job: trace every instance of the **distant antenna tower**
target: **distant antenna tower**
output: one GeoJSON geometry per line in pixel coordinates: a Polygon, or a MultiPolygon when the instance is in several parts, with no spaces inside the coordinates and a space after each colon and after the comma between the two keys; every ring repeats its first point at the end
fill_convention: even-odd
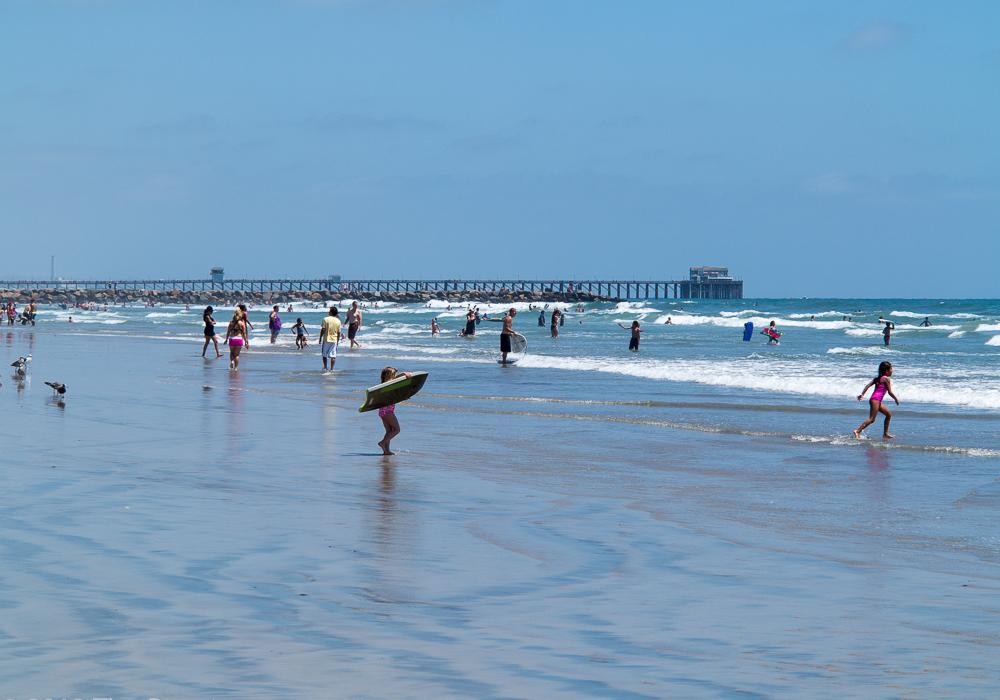
{"type": "Polygon", "coordinates": [[[51,254],[50,259],[50,281],[55,281],[54,268],[54,260],[55,256],[51,254]]]}

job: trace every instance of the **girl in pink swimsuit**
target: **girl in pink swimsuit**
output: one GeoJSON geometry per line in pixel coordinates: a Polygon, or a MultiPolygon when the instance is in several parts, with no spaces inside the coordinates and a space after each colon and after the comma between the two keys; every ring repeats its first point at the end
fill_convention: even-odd
{"type": "Polygon", "coordinates": [[[887,393],[899,406],[899,401],[892,389],[891,378],[893,371],[891,363],[883,360],[879,365],[877,377],[868,382],[856,399],[862,401],[869,388],[874,386],[874,390],[869,401],[870,407],[869,417],[857,428],[853,431],[856,438],[860,438],[863,431],[875,421],[879,412],[885,416],[884,423],[883,439],[891,439],[895,437],[889,433],[889,426],[892,415],[890,411],[884,406],[883,401],[887,393]]]}
{"type": "MultiPolygon", "coordinates": [[[[398,420],[395,415],[395,404],[391,404],[378,409],[378,414],[382,421],[385,430],[385,434],[382,440],[378,442],[378,446],[383,449],[383,455],[390,455],[395,454],[389,450],[389,442],[400,433],[400,428],[398,420]]],[[[386,367],[381,371],[380,380],[381,383],[387,382],[399,376],[410,376],[410,374],[405,372],[400,372],[392,367],[386,367]]]]}

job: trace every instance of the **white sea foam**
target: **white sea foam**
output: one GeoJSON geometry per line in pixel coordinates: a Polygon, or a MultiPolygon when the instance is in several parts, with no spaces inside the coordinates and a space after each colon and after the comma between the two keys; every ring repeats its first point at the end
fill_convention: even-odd
{"type": "Polygon", "coordinates": [[[975,328],[975,332],[996,332],[1000,331],[1000,323],[996,324],[980,324],[975,328]]]}
{"type": "Polygon", "coordinates": [[[996,335],[987,340],[985,344],[991,346],[1000,346],[1000,335],[996,335]]]}
{"type": "Polygon", "coordinates": [[[982,318],[979,314],[965,313],[944,314],[920,312],[900,311],[894,310],[889,315],[893,317],[923,319],[933,317],[961,319],[977,319],[982,318]]]}
{"type": "Polygon", "coordinates": [[[843,318],[852,315],[838,311],[832,310],[831,311],[819,312],[814,314],[806,313],[797,313],[789,314],[789,317],[794,319],[809,318],[813,316],[820,318],[827,317],[844,319],[843,318]]]}
{"type": "MultiPolygon", "coordinates": [[[[611,373],[657,380],[683,382],[772,393],[798,394],[840,398],[847,402],[854,397],[867,377],[833,375],[835,368],[820,363],[747,361],[743,360],[725,361],[692,360],[678,361],[649,361],[637,359],[631,362],[614,359],[560,357],[529,354],[520,361],[520,366],[611,373]]],[[[937,372],[939,378],[911,376],[907,378],[905,398],[908,402],[931,403],[987,409],[1000,409],[1000,384],[991,387],[983,382],[953,382],[950,377],[937,372]]],[[[963,370],[958,376],[969,376],[963,370]]]]}
{"type": "Polygon", "coordinates": [[[739,317],[749,315],[753,316],[758,315],[762,312],[758,309],[747,309],[739,311],[722,311],[718,314],[723,317],[739,317]]]}
{"type": "Polygon", "coordinates": [[[853,323],[844,321],[806,321],[773,317],[754,316],[750,317],[720,316],[711,316],[688,314],[664,314],[657,317],[652,323],[659,324],[664,324],[669,316],[674,325],[710,325],[727,328],[742,328],[747,321],[753,322],[755,326],[761,327],[767,326],[773,319],[778,327],[809,328],[820,330],[837,330],[851,327],[853,323]]]}
{"type": "Polygon", "coordinates": [[[952,339],[959,338],[963,337],[966,333],[965,331],[954,331],[950,333],[949,332],[948,338],[952,339]]]}
{"type": "Polygon", "coordinates": [[[827,350],[827,354],[859,355],[857,356],[882,356],[891,353],[897,353],[898,351],[883,347],[877,346],[864,346],[860,347],[834,347],[827,350]]]}

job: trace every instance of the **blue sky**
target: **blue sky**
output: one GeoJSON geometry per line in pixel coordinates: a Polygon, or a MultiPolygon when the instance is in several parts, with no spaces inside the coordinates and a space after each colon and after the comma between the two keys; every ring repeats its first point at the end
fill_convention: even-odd
{"type": "Polygon", "coordinates": [[[753,296],[997,296],[996,262],[1000,253],[1000,2],[645,2],[452,0],[251,0],[205,2],[120,0],[3,0],[0,7],[0,222],[8,253],[0,257],[0,277],[47,277],[52,253],[59,277],[202,277],[218,263],[232,276],[458,277],[465,276],[678,278],[693,264],[728,264],[753,296]]]}

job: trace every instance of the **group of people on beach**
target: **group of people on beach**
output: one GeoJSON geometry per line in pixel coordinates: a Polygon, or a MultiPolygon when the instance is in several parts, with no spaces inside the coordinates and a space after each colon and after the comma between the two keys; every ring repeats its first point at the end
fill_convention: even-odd
{"type": "Polygon", "coordinates": [[[18,321],[22,325],[36,326],[37,305],[33,299],[28,304],[27,303],[19,314],[14,300],[8,300],[3,308],[7,319],[7,326],[15,325],[18,321]]]}
{"type": "MultiPolygon", "coordinates": [[[[236,307],[228,324],[223,344],[229,348],[231,370],[238,371],[240,355],[244,347],[249,348],[250,344],[249,331],[253,330],[247,305],[240,302],[236,307]]],[[[329,314],[322,322],[319,339],[324,370],[332,369],[335,362],[337,349],[342,336],[338,307],[330,307],[329,314]]],[[[205,357],[209,344],[213,344],[217,358],[222,356],[219,347],[219,341],[213,307],[209,304],[203,312],[204,342],[201,356],[205,357]]],[[[363,322],[363,313],[355,301],[348,312],[348,328],[345,337],[349,340],[351,349],[362,347],[356,339],[363,322]]],[[[283,324],[279,311],[279,305],[273,305],[268,320],[271,344],[275,344],[280,334],[283,324]]],[[[304,321],[300,316],[291,328],[295,336],[296,348],[302,350],[308,345],[308,335],[304,321]]]]}
{"type": "MultiPolygon", "coordinates": [[[[347,329],[345,334],[337,307],[332,306],[320,325],[319,340],[324,371],[333,371],[340,341],[344,338],[349,340],[352,348],[361,347],[356,338],[362,325],[363,315],[358,303],[354,301],[347,315],[347,329]]],[[[869,416],[853,433],[859,439],[865,430],[876,421],[879,414],[884,416],[883,439],[893,439],[889,430],[892,414],[885,404],[887,395],[899,405],[899,400],[893,390],[891,378],[894,369],[889,361],[879,363],[877,376],[868,382],[857,397],[859,401],[863,400],[869,389],[873,389],[869,402],[869,416]]],[[[249,332],[252,328],[246,304],[238,304],[227,327],[223,343],[229,347],[231,371],[238,371],[241,351],[250,344],[249,332]]],[[[500,364],[508,364],[508,356],[513,350],[512,340],[515,335],[514,322],[518,312],[516,308],[510,307],[503,316],[500,337],[500,364]]],[[[378,410],[385,429],[385,435],[379,443],[385,454],[390,454],[389,443],[399,432],[399,425],[394,413],[394,405],[378,410]]],[[[209,305],[203,312],[205,342],[202,351],[203,358],[210,343],[214,343],[217,357],[221,357],[213,307],[209,305]]],[[[460,336],[475,336],[476,326],[487,316],[471,305],[465,316],[466,324],[460,336]]],[[[619,322],[620,327],[630,332],[629,351],[639,351],[642,330],[640,322],[636,320],[629,327],[619,322]]],[[[271,343],[275,343],[282,328],[278,305],[274,305],[268,319],[271,343]]],[[[296,339],[296,347],[303,350],[308,344],[306,328],[302,318],[298,318],[292,329],[296,339]]],[[[558,337],[558,327],[564,322],[564,313],[557,308],[549,314],[551,337],[558,337]]],[[[889,345],[894,323],[880,318],[879,322],[884,324],[883,334],[885,346],[889,345]]],[[[382,372],[381,381],[385,382],[400,374],[395,368],[387,367],[382,372]]],[[[766,331],[770,341],[781,336],[772,320],[766,331]]],[[[436,317],[431,319],[431,331],[434,336],[441,333],[436,317]]],[[[538,325],[544,328],[546,319],[545,308],[539,310],[538,325]]],[[[8,320],[12,306],[8,303],[8,320]]]]}
{"type": "MultiPolygon", "coordinates": [[[[343,332],[338,307],[330,307],[327,316],[322,320],[319,335],[319,340],[324,371],[333,371],[341,338],[349,340],[352,348],[361,347],[355,338],[363,323],[363,313],[355,301],[349,310],[347,332],[343,332]]],[[[238,304],[227,326],[223,344],[229,347],[230,371],[238,371],[241,351],[250,345],[249,331],[253,329],[246,304],[238,304]]],[[[377,409],[386,434],[378,443],[384,455],[392,455],[390,448],[391,440],[400,434],[401,429],[395,414],[395,403],[377,409]]],[[[221,356],[213,306],[208,305],[203,312],[204,334],[205,339],[201,355],[205,357],[209,343],[214,344],[217,358],[221,356]]],[[[271,344],[276,343],[282,327],[278,304],[274,305],[268,319],[271,344]]],[[[303,349],[307,345],[305,325],[302,318],[298,318],[292,329],[296,336],[296,348],[303,349]]],[[[385,367],[380,373],[380,382],[384,383],[400,376],[411,376],[392,367],[385,367]]]]}

